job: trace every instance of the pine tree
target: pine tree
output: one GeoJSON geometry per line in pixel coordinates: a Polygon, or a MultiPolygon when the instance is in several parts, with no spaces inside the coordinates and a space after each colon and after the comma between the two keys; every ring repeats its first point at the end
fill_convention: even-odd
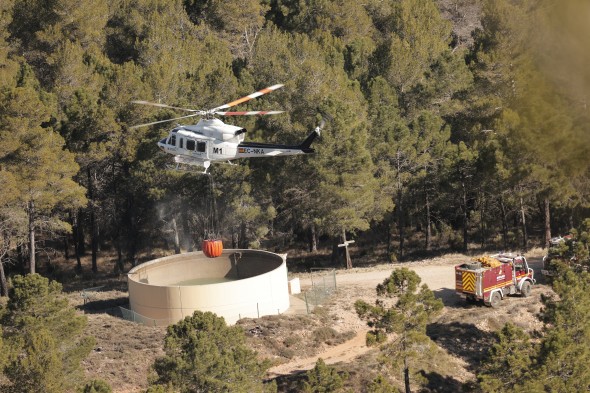
{"type": "Polygon", "coordinates": [[[380,374],[376,378],[371,381],[367,386],[367,393],[399,393],[400,391],[387,381],[387,379],[380,374]]]}
{"type": "Polygon", "coordinates": [[[196,311],[192,316],[188,317],[174,325],[168,327],[164,345],[165,356],[157,359],[154,364],[154,369],[158,376],[150,384],[170,387],[181,392],[210,391],[261,392],[265,391],[263,380],[268,363],[259,361],[255,352],[247,348],[245,344],[245,336],[240,326],[227,327],[223,318],[209,312],[196,311]]]}
{"type": "Polygon", "coordinates": [[[61,285],[35,274],[24,276],[15,276],[12,281],[13,286],[10,291],[8,304],[2,316],[3,337],[12,354],[4,368],[4,373],[10,382],[12,392],[61,392],[69,390],[78,385],[81,379],[80,363],[89,353],[94,343],[93,338],[81,336],[86,324],[86,318],[77,314],[75,310],[61,294],[61,285]]]}
{"type": "Polygon", "coordinates": [[[51,111],[51,96],[39,91],[39,86],[27,67],[23,65],[21,80],[17,86],[4,90],[0,96],[0,122],[2,129],[1,138],[7,142],[7,148],[1,158],[3,169],[11,173],[14,179],[20,204],[19,209],[27,214],[27,227],[28,235],[30,271],[35,273],[35,233],[40,229],[53,233],[68,231],[68,225],[60,218],[60,213],[66,209],[78,207],[86,202],[82,190],[72,179],[78,168],[71,153],[63,149],[64,140],[51,129],[42,128],[42,124],[48,121],[51,111]]]}
{"type": "Polygon", "coordinates": [[[455,202],[459,208],[460,220],[462,228],[462,250],[467,251],[469,239],[469,235],[470,221],[473,192],[477,187],[475,186],[478,180],[477,175],[477,163],[478,151],[469,147],[461,141],[458,145],[454,145],[452,150],[449,155],[448,161],[444,168],[448,171],[447,175],[454,191],[455,202]]]}
{"type": "MultiPolygon", "coordinates": [[[[319,113],[324,113],[327,120],[319,141],[314,146],[316,152],[313,156],[288,160],[282,173],[288,178],[280,181],[289,192],[287,196],[299,196],[297,209],[290,205],[284,209],[303,212],[302,223],[305,229],[313,228],[318,233],[329,235],[335,245],[340,244],[347,233],[368,229],[370,220],[381,217],[392,205],[379,196],[379,185],[373,175],[374,170],[368,147],[368,124],[366,118],[366,106],[358,84],[350,82],[345,72],[340,68],[331,66],[330,60],[336,60],[327,46],[315,43],[303,35],[290,36],[272,29],[259,37],[255,56],[249,66],[257,72],[257,77],[272,80],[284,78],[289,81],[276,98],[282,96],[287,105],[289,117],[280,116],[265,121],[269,131],[280,132],[281,140],[300,140],[321,122],[319,113]]],[[[275,205],[279,216],[285,204],[281,199],[275,205]]],[[[338,257],[338,248],[334,247],[333,258],[338,257]]]]}
{"type": "Polygon", "coordinates": [[[306,372],[306,376],[307,380],[303,383],[302,391],[308,393],[329,393],[341,391],[344,385],[344,382],[348,377],[347,373],[339,374],[336,369],[325,364],[324,359],[320,358],[316,361],[314,368],[306,372]]]}
{"type": "Polygon", "coordinates": [[[183,2],[185,9],[192,22],[198,25],[205,24],[218,33],[216,34],[227,43],[234,58],[247,59],[251,57],[258,36],[265,24],[265,15],[269,8],[267,3],[256,0],[248,0],[247,2],[233,3],[229,3],[217,0],[204,2],[192,0],[183,2]]]}
{"type": "Polygon", "coordinates": [[[81,391],[81,393],[112,393],[112,389],[108,383],[104,381],[99,379],[96,379],[89,382],[85,385],[81,391]]]}
{"type": "Polygon", "coordinates": [[[530,377],[534,357],[536,351],[527,333],[513,324],[507,323],[497,334],[497,341],[490,349],[478,374],[479,385],[484,392],[509,392],[514,391],[515,387],[523,383],[525,379],[530,377]]]}
{"type": "MultiPolygon", "coordinates": [[[[428,0],[404,0],[397,2],[387,2],[380,10],[375,12],[383,22],[379,26],[384,38],[373,56],[375,66],[374,73],[385,77],[390,84],[395,88],[397,93],[402,95],[407,92],[421,80],[432,64],[447,47],[450,40],[451,28],[450,24],[442,18],[435,2],[428,0]]],[[[377,8],[373,3],[371,7],[377,8]]]]}
{"type": "Polygon", "coordinates": [[[576,273],[570,270],[566,272],[561,278],[555,281],[553,287],[559,299],[544,298],[545,308],[542,315],[545,323],[545,334],[542,341],[539,357],[537,361],[540,372],[538,378],[544,385],[545,391],[562,392],[585,391],[590,385],[590,370],[588,366],[590,362],[590,328],[587,323],[590,318],[590,275],[586,273],[576,273]]]}
{"type": "Polygon", "coordinates": [[[419,287],[421,280],[416,273],[406,268],[393,270],[390,276],[377,286],[377,294],[383,297],[376,301],[374,306],[360,300],[355,301],[355,308],[358,314],[373,330],[367,334],[367,344],[384,343],[381,348],[383,356],[381,361],[395,370],[402,368],[406,393],[411,392],[411,374],[419,365],[420,359],[426,355],[429,350],[433,349],[434,345],[426,334],[426,326],[431,319],[443,309],[443,302],[435,297],[425,284],[419,287]],[[389,305],[388,298],[396,298],[395,305],[389,305]],[[394,333],[396,334],[390,341],[387,335],[394,333]]]}

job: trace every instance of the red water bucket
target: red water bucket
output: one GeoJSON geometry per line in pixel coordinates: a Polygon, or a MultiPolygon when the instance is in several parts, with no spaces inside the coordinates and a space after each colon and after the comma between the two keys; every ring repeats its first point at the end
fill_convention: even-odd
{"type": "Polygon", "coordinates": [[[202,247],[203,252],[206,256],[210,258],[214,258],[218,257],[222,254],[223,248],[223,244],[221,239],[212,239],[207,240],[203,240],[202,247]]]}

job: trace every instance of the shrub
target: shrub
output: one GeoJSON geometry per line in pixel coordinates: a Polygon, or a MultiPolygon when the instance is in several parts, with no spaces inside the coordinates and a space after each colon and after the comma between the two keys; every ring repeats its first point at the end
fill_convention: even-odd
{"type": "Polygon", "coordinates": [[[105,381],[97,379],[96,379],[89,382],[85,385],[81,391],[83,393],[111,393],[112,389],[109,384],[105,381]]]}

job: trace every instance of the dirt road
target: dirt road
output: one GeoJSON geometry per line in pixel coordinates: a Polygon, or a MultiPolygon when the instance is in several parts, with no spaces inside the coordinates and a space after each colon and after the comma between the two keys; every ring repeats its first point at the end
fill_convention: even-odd
{"type": "MultiPolygon", "coordinates": [[[[302,359],[297,359],[272,368],[268,372],[270,376],[274,376],[295,373],[312,369],[320,356],[328,365],[340,362],[348,362],[372,349],[365,345],[365,340],[367,328],[349,308],[337,311],[342,319],[342,324],[352,326],[356,333],[354,338],[342,344],[329,348],[318,355],[302,359]]],[[[440,265],[426,265],[418,264],[406,266],[415,271],[422,278],[422,283],[426,283],[445,304],[455,302],[454,283],[454,272],[451,267],[452,262],[440,265]]],[[[350,292],[356,294],[363,293],[374,294],[375,287],[391,274],[392,267],[386,266],[369,271],[339,272],[336,279],[339,293],[345,293],[350,292]]],[[[303,289],[311,287],[311,278],[305,278],[300,280],[303,289]]],[[[350,305],[355,299],[351,299],[343,303],[350,305]]]]}
{"type": "MultiPolygon", "coordinates": [[[[401,265],[382,265],[369,270],[338,271],[336,278],[338,293],[338,299],[332,307],[331,311],[339,316],[341,321],[340,325],[356,330],[356,336],[352,339],[339,345],[328,348],[323,352],[311,357],[296,359],[272,368],[268,372],[270,377],[295,373],[311,369],[320,357],[328,364],[351,361],[356,357],[365,353],[372,349],[365,345],[365,339],[367,328],[364,322],[359,319],[353,309],[352,305],[356,299],[362,298],[367,301],[374,301],[375,290],[376,286],[389,276],[394,268],[406,267],[416,272],[435,294],[451,310],[449,314],[461,314],[465,301],[454,292],[454,271],[453,266],[465,261],[466,257],[462,255],[456,255],[438,259],[401,265]]],[[[539,273],[542,261],[540,257],[529,258],[529,264],[539,273]]],[[[311,278],[300,278],[302,289],[310,288],[311,284],[311,278]]],[[[481,306],[477,313],[483,316],[497,311],[481,306]]],[[[537,327],[531,312],[529,317],[531,325],[537,327]]]]}

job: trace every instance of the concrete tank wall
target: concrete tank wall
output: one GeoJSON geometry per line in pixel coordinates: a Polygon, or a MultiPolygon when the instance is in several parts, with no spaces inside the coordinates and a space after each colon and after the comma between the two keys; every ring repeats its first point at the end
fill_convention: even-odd
{"type": "Polygon", "coordinates": [[[137,266],[128,273],[128,282],[130,309],[145,317],[174,323],[191,314],[196,310],[213,312],[224,317],[228,324],[234,324],[239,318],[278,314],[286,311],[289,307],[288,281],[286,263],[286,256],[258,250],[225,250],[219,258],[208,258],[201,251],[170,256],[154,260],[137,266]],[[192,285],[178,285],[193,278],[214,281],[218,279],[229,279],[230,281],[192,285]]]}

